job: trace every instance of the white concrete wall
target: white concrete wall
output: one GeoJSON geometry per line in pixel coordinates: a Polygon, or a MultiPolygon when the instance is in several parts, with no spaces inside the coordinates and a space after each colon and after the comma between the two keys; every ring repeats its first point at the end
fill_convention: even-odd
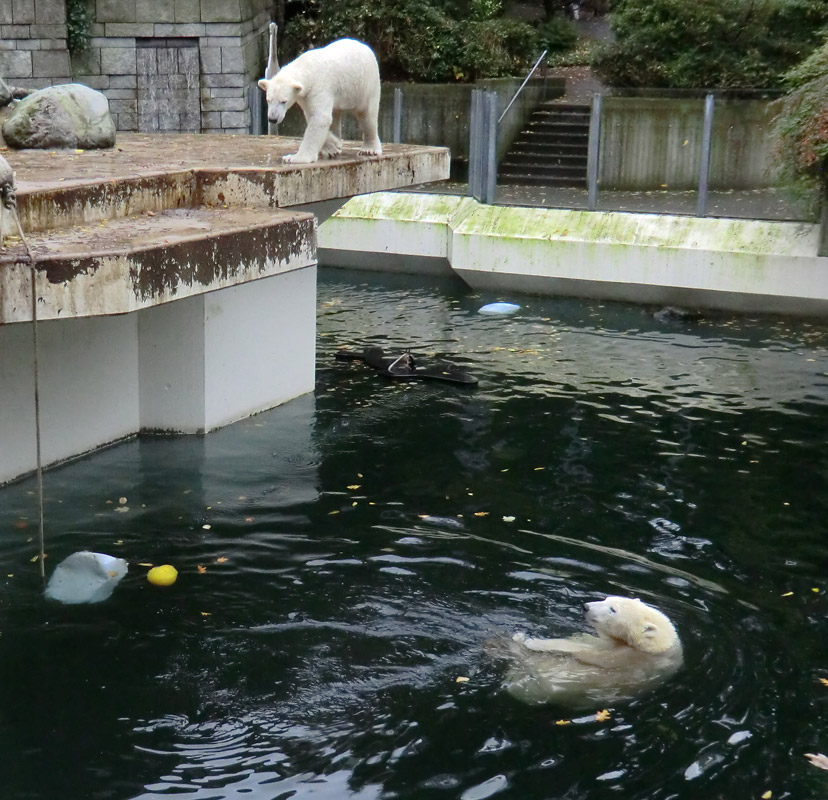
{"type": "Polygon", "coordinates": [[[208,431],[284,402],[313,389],[315,365],[315,325],[316,267],[310,267],[147,309],[139,313],[141,418],[141,430],[198,433],[208,431]]]}
{"type": "Polygon", "coordinates": [[[474,288],[502,292],[581,296],[645,303],[687,305],[752,312],[828,315],[828,258],[817,256],[819,233],[818,225],[799,223],[480,205],[469,199],[420,194],[380,193],[353,198],[320,227],[319,242],[326,264],[359,267],[358,247],[366,247],[368,258],[381,255],[387,269],[421,271],[409,255],[422,245],[432,257],[445,256],[453,271],[474,288]]]}
{"type": "MultiPolygon", "coordinates": [[[[68,459],[134,433],[139,425],[137,321],[133,314],[113,317],[44,322],[38,326],[42,457],[44,465],[68,459]]],[[[33,354],[30,324],[0,325],[0,484],[36,467],[33,354]]]]}
{"type": "MultiPolygon", "coordinates": [[[[72,458],[145,429],[192,433],[205,432],[313,390],[315,375],[316,266],[312,266],[128,314],[42,322],[38,325],[42,447],[43,466],[72,458]]],[[[33,349],[29,323],[0,325],[0,484],[33,470],[36,465],[33,349]]]]}

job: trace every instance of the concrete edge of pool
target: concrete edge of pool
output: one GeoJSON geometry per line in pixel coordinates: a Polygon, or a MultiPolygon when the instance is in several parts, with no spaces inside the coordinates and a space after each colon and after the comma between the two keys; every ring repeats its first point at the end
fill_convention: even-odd
{"type": "Polygon", "coordinates": [[[817,224],[648,214],[481,205],[466,197],[398,192],[384,192],[349,200],[319,228],[319,254],[320,264],[391,271],[457,274],[471,287],[505,296],[510,292],[570,296],[748,312],[828,316],[828,258],[818,256],[819,228],[817,224]]]}

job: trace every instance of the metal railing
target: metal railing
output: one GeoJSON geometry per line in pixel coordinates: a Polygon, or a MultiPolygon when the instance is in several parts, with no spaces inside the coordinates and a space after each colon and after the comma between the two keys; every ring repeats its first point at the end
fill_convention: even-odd
{"type": "Polygon", "coordinates": [[[510,100],[497,120],[497,124],[499,125],[505,117],[508,112],[521,93],[532,76],[538,68],[548,51],[545,49],[541,54],[525,78],[521,85],[510,100]]]}

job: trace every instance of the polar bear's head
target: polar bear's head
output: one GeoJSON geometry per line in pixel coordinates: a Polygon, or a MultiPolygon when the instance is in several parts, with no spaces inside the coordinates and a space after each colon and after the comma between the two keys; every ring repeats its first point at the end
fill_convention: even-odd
{"type": "Polygon", "coordinates": [[[268,121],[278,124],[282,122],[288,109],[304,94],[304,87],[300,82],[286,78],[278,73],[272,78],[258,80],[258,87],[265,92],[268,108],[268,121]]]}
{"type": "Polygon", "coordinates": [[[669,618],[661,612],[638,599],[610,596],[601,601],[585,603],[586,618],[595,628],[600,637],[619,641],[639,651],[654,654],[659,654],[680,646],[677,633],[669,618]]]}

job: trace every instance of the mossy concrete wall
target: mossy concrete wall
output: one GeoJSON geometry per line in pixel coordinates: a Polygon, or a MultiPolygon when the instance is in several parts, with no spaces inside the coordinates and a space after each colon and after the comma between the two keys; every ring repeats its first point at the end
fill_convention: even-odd
{"type": "Polygon", "coordinates": [[[818,256],[819,228],[815,224],[533,208],[483,206],[468,198],[418,194],[382,193],[351,199],[319,228],[319,258],[322,265],[359,267],[361,261],[376,269],[419,271],[422,267],[411,254],[427,253],[431,265],[440,260],[475,289],[498,292],[580,296],[657,304],[672,304],[752,312],[828,315],[828,258],[818,256]]]}
{"type": "MultiPolygon", "coordinates": [[[[604,98],[602,123],[600,179],[602,188],[619,190],[696,189],[698,184],[704,109],[704,98],[609,97],[604,98]]],[[[770,125],[775,112],[771,103],[763,99],[734,99],[717,97],[715,104],[710,177],[710,189],[747,189],[768,187],[779,183],[779,173],[774,154],[770,125]]]]}

